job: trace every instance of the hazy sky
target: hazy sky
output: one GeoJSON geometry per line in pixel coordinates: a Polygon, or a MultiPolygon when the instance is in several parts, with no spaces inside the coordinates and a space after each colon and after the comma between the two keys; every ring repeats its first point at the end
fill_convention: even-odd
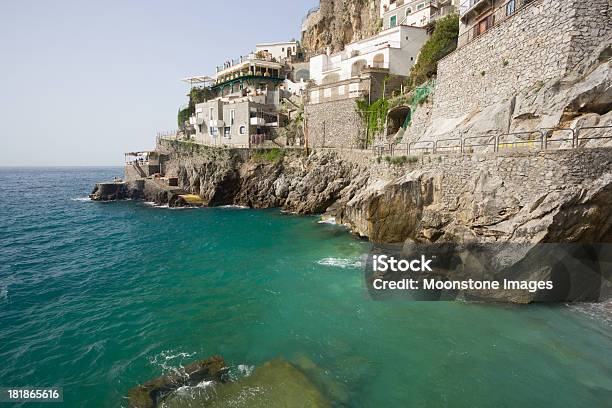
{"type": "Polygon", "coordinates": [[[209,75],[224,61],[250,52],[256,43],[299,39],[301,19],[308,9],[318,4],[318,0],[212,1],[208,0],[74,1],[2,1],[0,7],[0,166],[91,165],[119,165],[123,163],[123,152],[153,148],[156,131],[175,129],[178,106],[186,103],[188,88],[180,79],[192,75],[209,75]]]}

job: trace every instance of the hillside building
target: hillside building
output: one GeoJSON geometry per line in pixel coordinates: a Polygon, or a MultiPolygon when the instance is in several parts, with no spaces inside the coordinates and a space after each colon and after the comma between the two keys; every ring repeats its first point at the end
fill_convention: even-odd
{"type": "Polygon", "coordinates": [[[428,36],[424,28],[401,25],[384,31],[373,37],[346,45],[343,51],[333,54],[328,53],[314,56],[310,60],[310,78],[314,85],[309,91],[309,103],[317,103],[332,99],[355,98],[372,92],[372,78],[399,77],[407,76],[428,36]]]}
{"type": "Polygon", "coordinates": [[[460,26],[458,47],[463,46],[513,15],[520,9],[532,2],[534,0],[463,0],[459,7],[460,19],[460,26]]]}
{"type": "MultiPolygon", "coordinates": [[[[286,122],[286,116],[280,112],[282,101],[302,93],[306,86],[303,76],[298,82],[294,82],[296,69],[290,62],[290,58],[298,55],[299,50],[297,42],[275,43],[275,47],[268,47],[257,52],[228,61],[216,68],[216,74],[212,77],[193,77],[182,80],[192,85],[201,84],[210,90],[211,98],[195,105],[195,110],[189,120],[187,133],[200,143],[211,145],[241,147],[248,147],[262,143],[275,137],[277,129],[286,122]]],[[[307,71],[304,75],[308,78],[307,71]]]]}
{"type": "Polygon", "coordinates": [[[425,27],[432,21],[457,11],[460,0],[380,0],[380,14],[383,24],[383,30],[402,25],[421,27],[425,27]]]}
{"type": "Polygon", "coordinates": [[[280,62],[288,60],[289,61],[297,61],[303,59],[303,55],[298,41],[289,41],[288,42],[264,43],[257,44],[255,52],[260,53],[269,54],[274,61],[280,62]]]}

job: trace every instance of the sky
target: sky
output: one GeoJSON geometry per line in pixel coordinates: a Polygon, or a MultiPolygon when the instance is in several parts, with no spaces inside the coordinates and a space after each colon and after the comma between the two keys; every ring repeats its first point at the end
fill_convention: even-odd
{"type": "Polygon", "coordinates": [[[156,132],[176,129],[178,108],[187,102],[188,86],[179,79],[195,75],[212,75],[216,66],[253,50],[256,43],[300,39],[300,22],[308,9],[318,4],[318,0],[266,0],[262,2],[239,0],[214,2],[209,0],[70,1],[58,0],[9,1],[1,0],[0,8],[0,166],[92,166],[123,165],[123,152],[154,148],[156,132]]]}

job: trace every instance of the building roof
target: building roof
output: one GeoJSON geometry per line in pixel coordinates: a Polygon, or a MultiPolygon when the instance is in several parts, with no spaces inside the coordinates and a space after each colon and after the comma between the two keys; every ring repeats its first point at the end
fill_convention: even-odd
{"type": "Polygon", "coordinates": [[[217,72],[216,76],[217,78],[225,75],[236,70],[240,70],[244,67],[253,64],[262,67],[274,69],[282,69],[284,65],[276,62],[263,60],[255,58],[250,58],[245,60],[238,64],[233,65],[218,72],[217,72]]]}
{"type": "Polygon", "coordinates": [[[189,77],[181,79],[181,81],[185,82],[192,85],[195,84],[203,84],[208,83],[214,81],[214,79],[208,76],[192,76],[194,77],[189,77]]]}

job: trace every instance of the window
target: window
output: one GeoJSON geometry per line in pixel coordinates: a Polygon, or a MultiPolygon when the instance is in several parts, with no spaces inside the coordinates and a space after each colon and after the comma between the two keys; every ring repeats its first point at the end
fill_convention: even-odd
{"type": "Polygon", "coordinates": [[[210,131],[212,137],[216,137],[218,133],[218,131],[217,127],[212,127],[211,126],[210,131]]]}
{"type": "Polygon", "coordinates": [[[419,10],[423,8],[424,8],[425,4],[423,3],[421,3],[417,5],[417,10],[419,10]]]}
{"type": "Polygon", "coordinates": [[[508,16],[513,15],[516,10],[516,0],[510,0],[506,5],[506,16],[508,16]]]}
{"type": "Polygon", "coordinates": [[[412,11],[410,7],[406,9],[405,15],[407,16],[412,13],[412,11]]]}
{"type": "Polygon", "coordinates": [[[230,112],[230,126],[233,126],[235,122],[235,109],[231,109],[230,112]]]}
{"type": "Polygon", "coordinates": [[[224,127],[224,137],[226,138],[230,138],[230,129],[232,128],[228,127],[224,127]]]}
{"type": "Polygon", "coordinates": [[[209,109],[209,119],[212,120],[213,118],[214,109],[215,108],[211,107],[209,109]]]}
{"type": "Polygon", "coordinates": [[[240,126],[239,132],[242,136],[243,135],[246,133],[246,126],[242,125],[243,126],[240,126]]]}
{"type": "Polygon", "coordinates": [[[476,37],[482,34],[495,25],[495,16],[496,15],[492,14],[487,17],[479,21],[474,27],[474,34],[473,32],[474,37],[476,37]]]}
{"type": "Polygon", "coordinates": [[[392,28],[396,26],[397,24],[397,16],[391,16],[390,19],[390,28],[392,28]]]}

